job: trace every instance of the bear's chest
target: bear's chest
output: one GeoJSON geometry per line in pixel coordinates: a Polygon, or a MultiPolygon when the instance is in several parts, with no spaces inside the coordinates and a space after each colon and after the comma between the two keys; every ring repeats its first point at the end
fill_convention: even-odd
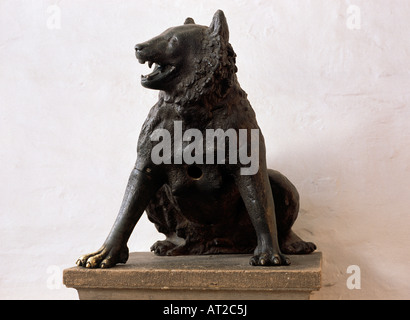
{"type": "Polygon", "coordinates": [[[167,173],[168,183],[170,186],[174,196],[191,196],[195,194],[210,195],[215,195],[220,193],[223,188],[227,185],[229,179],[221,170],[220,166],[217,165],[185,164],[173,165],[168,167],[167,173]]]}

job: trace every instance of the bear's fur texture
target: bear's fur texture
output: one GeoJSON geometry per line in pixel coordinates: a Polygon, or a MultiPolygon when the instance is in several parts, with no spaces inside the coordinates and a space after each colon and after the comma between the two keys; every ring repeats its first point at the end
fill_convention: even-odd
{"type": "Polygon", "coordinates": [[[223,11],[217,11],[209,27],[198,25],[189,17],[184,25],[168,29],[163,33],[146,42],[136,45],[136,56],[140,63],[147,63],[150,67],[155,63],[153,73],[140,77],[143,87],[159,90],[159,100],[151,110],[142,128],[138,143],[138,158],[131,175],[118,217],[105,243],[97,252],[80,257],[76,264],[88,267],[110,267],[121,262],[125,263],[128,258],[127,242],[134,227],[144,210],[159,232],[166,234],[166,240],[156,242],[150,249],[159,255],[176,255],[234,253],[253,253],[250,263],[254,265],[288,265],[291,261],[282,253],[295,254],[305,254],[314,251],[317,247],[312,243],[301,240],[291,229],[299,211],[299,195],[293,184],[280,173],[266,168],[266,154],[263,136],[259,133],[259,171],[254,175],[240,175],[241,164],[174,164],[154,164],[151,158],[153,147],[159,142],[153,142],[151,136],[156,129],[165,129],[173,133],[175,121],[181,121],[184,129],[196,128],[204,134],[206,129],[255,129],[259,129],[254,112],[237,79],[236,55],[229,41],[229,31],[223,11]]]}

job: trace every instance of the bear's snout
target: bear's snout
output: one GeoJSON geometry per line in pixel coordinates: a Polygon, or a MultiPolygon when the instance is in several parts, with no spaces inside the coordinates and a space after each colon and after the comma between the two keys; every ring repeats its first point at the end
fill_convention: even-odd
{"type": "Polygon", "coordinates": [[[136,44],[135,46],[135,50],[138,51],[144,50],[143,49],[146,45],[143,43],[139,43],[141,44],[136,44]]]}
{"type": "Polygon", "coordinates": [[[144,48],[148,47],[147,46],[147,43],[142,43],[135,45],[135,54],[140,63],[144,64],[147,59],[146,56],[146,52],[143,53],[144,48]]]}

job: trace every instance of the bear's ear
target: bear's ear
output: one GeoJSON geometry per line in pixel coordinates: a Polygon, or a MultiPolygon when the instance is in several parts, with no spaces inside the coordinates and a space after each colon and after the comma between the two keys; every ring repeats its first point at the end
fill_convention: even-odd
{"type": "Polygon", "coordinates": [[[222,39],[223,39],[228,42],[229,40],[229,30],[226,18],[223,12],[224,11],[219,10],[214,14],[212,22],[209,28],[210,28],[211,35],[220,35],[222,39]]]}
{"type": "Polygon", "coordinates": [[[187,17],[184,23],[184,25],[189,24],[195,24],[194,20],[192,18],[188,17],[188,19],[187,17]]]}

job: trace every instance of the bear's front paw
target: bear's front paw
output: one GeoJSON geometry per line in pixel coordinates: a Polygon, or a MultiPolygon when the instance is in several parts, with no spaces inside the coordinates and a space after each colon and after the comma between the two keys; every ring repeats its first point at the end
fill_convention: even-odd
{"type": "Polygon", "coordinates": [[[250,264],[254,266],[273,266],[290,265],[290,259],[288,258],[284,255],[280,253],[272,254],[274,253],[261,253],[253,256],[250,260],[250,264]]]}
{"type": "Polygon", "coordinates": [[[125,263],[128,259],[129,251],[127,246],[118,248],[119,247],[113,247],[104,245],[97,251],[93,253],[81,256],[76,262],[77,266],[80,266],[88,268],[109,268],[114,266],[118,263],[125,263]]]}

